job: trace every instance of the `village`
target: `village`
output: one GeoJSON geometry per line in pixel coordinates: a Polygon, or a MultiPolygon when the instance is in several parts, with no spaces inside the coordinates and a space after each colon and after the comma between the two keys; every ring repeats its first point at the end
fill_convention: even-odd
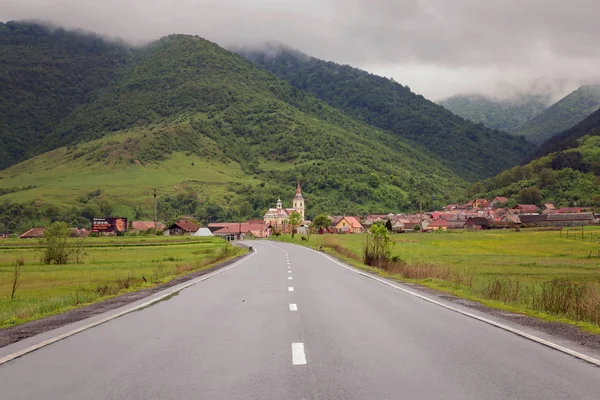
{"type": "MultiPolygon", "coordinates": [[[[292,202],[293,208],[284,208],[281,199],[277,201],[275,207],[268,210],[262,219],[249,220],[244,222],[213,222],[204,227],[190,217],[182,218],[167,226],[163,222],[147,221],[132,221],[128,223],[125,218],[111,218],[101,219],[103,224],[93,224],[92,230],[72,228],[72,237],[80,237],[104,233],[109,234],[120,233],[113,231],[100,232],[94,227],[111,225],[104,220],[125,221],[126,231],[131,233],[142,232],[156,232],[166,236],[214,236],[221,237],[229,241],[253,238],[260,239],[275,235],[291,233],[292,227],[289,223],[289,219],[293,212],[300,214],[302,222],[292,228],[300,235],[317,234],[358,234],[367,232],[373,224],[380,223],[386,225],[390,232],[399,233],[427,232],[461,230],[512,229],[543,227],[567,227],[593,225],[600,222],[590,207],[578,207],[558,208],[551,204],[544,204],[541,208],[534,204],[518,204],[512,208],[505,207],[509,200],[505,197],[496,197],[492,199],[476,199],[464,204],[449,204],[441,210],[406,214],[373,214],[362,216],[351,216],[345,215],[327,216],[329,223],[325,226],[318,227],[305,218],[305,201],[299,181],[292,202]]],[[[44,228],[32,228],[18,237],[23,238],[41,238],[44,233],[44,228]]]]}
{"type": "Polygon", "coordinates": [[[228,240],[239,240],[249,238],[266,238],[272,235],[291,233],[291,227],[288,220],[293,211],[302,215],[303,221],[296,229],[296,233],[306,235],[311,233],[322,234],[358,234],[367,232],[374,223],[384,223],[392,233],[426,232],[460,230],[511,229],[542,227],[569,227],[590,225],[598,223],[598,218],[589,207],[558,208],[551,204],[545,204],[541,208],[533,204],[519,204],[512,208],[507,208],[508,199],[504,197],[496,197],[490,200],[484,199],[476,199],[464,204],[448,204],[443,210],[409,214],[397,214],[393,213],[361,216],[327,216],[330,222],[329,227],[316,229],[310,220],[305,219],[305,201],[298,181],[296,194],[292,201],[293,208],[283,208],[281,199],[277,201],[275,208],[269,209],[262,220],[251,220],[244,222],[220,222],[208,224],[207,229],[183,220],[177,222],[165,230],[166,235],[194,235],[202,229],[201,235],[209,234],[222,237],[228,240]]]}

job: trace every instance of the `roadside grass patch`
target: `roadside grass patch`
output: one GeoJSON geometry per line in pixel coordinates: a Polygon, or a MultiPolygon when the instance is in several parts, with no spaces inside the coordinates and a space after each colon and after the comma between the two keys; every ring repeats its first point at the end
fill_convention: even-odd
{"type": "Polygon", "coordinates": [[[63,265],[42,265],[36,242],[17,240],[3,242],[0,247],[0,329],[9,326],[65,311],[127,292],[133,291],[167,282],[179,276],[209,267],[214,264],[244,253],[243,249],[232,246],[224,240],[217,238],[181,238],[149,237],[141,244],[137,238],[120,237],[122,238],[89,238],[86,258],[83,263],[77,264],[73,262],[63,265]],[[24,266],[14,301],[10,300],[15,259],[23,260],[24,266]]]}

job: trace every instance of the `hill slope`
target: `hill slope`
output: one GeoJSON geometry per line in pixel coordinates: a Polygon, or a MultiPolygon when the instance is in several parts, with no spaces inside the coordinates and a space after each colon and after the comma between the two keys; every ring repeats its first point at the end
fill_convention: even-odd
{"type": "Polygon", "coordinates": [[[524,140],[466,121],[419,95],[412,93],[410,89],[391,80],[374,75],[349,66],[344,66],[310,57],[300,52],[282,47],[275,47],[264,50],[236,50],[241,54],[280,78],[287,80],[295,87],[313,94],[330,105],[341,110],[348,115],[424,146],[444,160],[445,164],[467,179],[480,179],[497,173],[518,163],[527,153],[529,145],[524,140]]]}
{"type": "Polygon", "coordinates": [[[526,165],[515,167],[472,187],[471,194],[476,195],[495,196],[499,195],[512,197],[516,202],[555,202],[560,206],[576,205],[600,207],[600,109],[577,125],[553,137],[540,146],[536,154],[536,158],[531,159],[526,165]]]}
{"type": "Polygon", "coordinates": [[[130,51],[122,44],[106,41],[94,35],[71,32],[60,29],[52,29],[38,25],[14,22],[0,23],[0,144],[0,169],[4,168],[26,158],[32,151],[35,145],[44,141],[49,133],[80,104],[84,102],[91,91],[105,86],[111,82],[115,75],[127,62],[130,51]]]}
{"type": "Polygon", "coordinates": [[[600,107],[600,85],[591,85],[589,86],[583,86],[551,106],[545,111],[518,128],[514,133],[524,136],[536,144],[540,144],[553,136],[574,126],[600,107]]]}
{"type": "Polygon", "coordinates": [[[308,202],[308,216],[319,212],[352,213],[380,210],[397,211],[416,208],[418,185],[441,202],[459,193],[466,183],[426,150],[405,142],[400,138],[357,121],[284,82],[242,58],[198,37],[173,35],[134,51],[129,62],[109,85],[95,91],[47,136],[42,148],[50,151],[0,172],[0,201],[36,202],[38,212],[56,205],[73,214],[80,214],[85,207],[101,207],[103,202],[111,202],[123,213],[130,215],[141,206],[140,214],[148,216],[151,187],[158,187],[162,196],[161,213],[168,219],[183,212],[205,220],[258,217],[280,197],[284,200],[293,196],[295,181],[301,178],[308,202]]]}
{"type": "Polygon", "coordinates": [[[476,123],[481,123],[489,128],[510,132],[515,131],[519,127],[547,109],[549,100],[546,96],[521,96],[517,98],[508,100],[496,100],[485,97],[481,95],[459,95],[447,99],[438,103],[455,114],[476,123]]]}

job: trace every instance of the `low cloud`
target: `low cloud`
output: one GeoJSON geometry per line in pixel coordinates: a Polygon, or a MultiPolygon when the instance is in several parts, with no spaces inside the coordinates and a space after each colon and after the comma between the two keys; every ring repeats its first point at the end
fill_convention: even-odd
{"type": "Polygon", "coordinates": [[[72,28],[81,28],[123,38],[135,43],[144,43],[171,33],[196,34],[225,46],[251,45],[276,40],[318,57],[352,65],[390,76],[426,96],[437,99],[461,92],[481,92],[502,97],[536,84],[541,76],[556,86],[556,97],[582,83],[597,82],[600,76],[596,66],[600,64],[600,25],[596,20],[600,12],[600,3],[594,0],[451,0],[278,0],[59,0],[51,2],[44,0],[1,0],[0,20],[25,19],[45,20],[72,28]]]}

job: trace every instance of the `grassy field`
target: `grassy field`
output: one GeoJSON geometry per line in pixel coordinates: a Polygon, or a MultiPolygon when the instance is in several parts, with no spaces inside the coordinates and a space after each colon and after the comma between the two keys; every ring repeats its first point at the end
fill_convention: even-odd
{"type": "MultiPolygon", "coordinates": [[[[587,330],[600,333],[600,240],[600,229],[587,227],[584,232],[585,240],[581,240],[581,230],[571,230],[570,238],[566,240],[566,232],[524,230],[517,232],[511,230],[495,231],[390,235],[393,241],[392,254],[400,257],[403,262],[388,271],[372,270],[384,276],[417,282],[433,288],[445,290],[460,296],[480,301],[493,307],[518,311],[552,320],[558,319],[577,324],[587,330]]],[[[365,268],[361,261],[365,235],[310,235],[309,247],[323,246],[327,250],[343,256],[355,265],[365,268]]],[[[288,235],[279,239],[305,245],[298,234],[293,241],[288,235]]]]}
{"type": "Polygon", "coordinates": [[[43,265],[40,261],[40,250],[37,246],[37,241],[21,240],[5,240],[0,242],[0,328],[13,325],[64,311],[71,308],[98,301],[118,294],[166,282],[180,275],[208,267],[217,262],[242,254],[245,250],[235,247],[218,238],[166,237],[141,236],[137,237],[89,238],[85,239],[87,248],[83,263],[78,264],[73,262],[65,265],[43,265]],[[25,263],[14,301],[10,300],[15,261],[22,258],[25,263]]]}

